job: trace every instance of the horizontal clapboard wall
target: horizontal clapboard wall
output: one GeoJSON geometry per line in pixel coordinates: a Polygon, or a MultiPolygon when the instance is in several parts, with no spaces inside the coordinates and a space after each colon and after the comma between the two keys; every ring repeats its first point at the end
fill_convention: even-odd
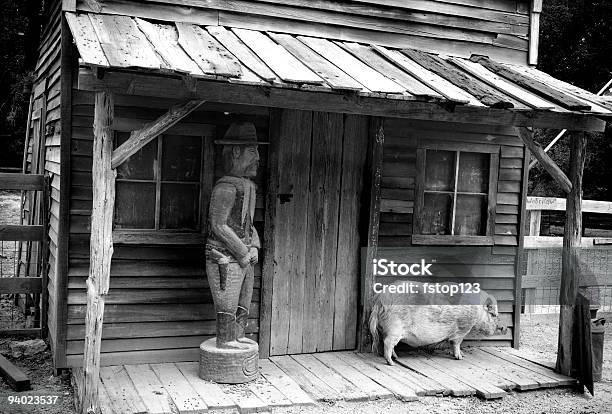
{"type": "Polygon", "coordinates": [[[176,2],[165,0],[133,1],[116,0],[96,3],[77,1],[77,10],[92,12],[134,16],[158,20],[187,22],[203,25],[217,25],[304,35],[368,43],[374,43],[385,46],[403,48],[407,47],[453,55],[468,57],[472,54],[486,55],[500,61],[526,64],[529,41],[530,18],[528,1],[505,0],[479,1],[453,0],[413,0],[409,1],[391,0],[325,1],[285,0],[281,2],[269,0],[232,1],[214,0],[205,2],[197,0],[183,0],[176,2]]]}
{"type": "MultiPolygon", "coordinates": [[[[48,334],[51,349],[54,350],[57,342],[57,320],[58,308],[55,302],[57,275],[56,263],[59,225],[60,181],[60,136],[61,86],[60,82],[61,38],[61,1],[53,1],[47,4],[42,17],[44,23],[42,29],[36,65],[33,73],[34,79],[31,98],[32,102],[30,109],[26,152],[25,171],[31,173],[48,174],[50,179],[49,221],[48,284],[48,309],[47,314],[48,334]]],[[[23,198],[24,224],[32,219],[37,222],[38,217],[32,218],[32,213],[40,205],[40,200],[35,201],[31,196],[23,198]]],[[[33,245],[32,261],[36,261],[35,256],[40,254],[33,245]]],[[[36,266],[31,264],[30,273],[35,272],[36,266]]],[[[22,260],[25,260],[26,250],[24,245],[22,260]]]]}
{"type": "MultiPolygon", "coordinates": [[[[515,278],[515,260],[518,243],[518,228],[524,147],[511,127],[467,124],[436,123],[394,119],[386,119],[384,127],[385,133],[379,233],[379,245],[386,254],[395,254],[397,260],[406,263],[420,263],[420,259],[435,260],[433,281],[464,282],[479,282],[482,288],[497,298],[500,310],[501,321],[512,328],[515,278]],[[418,139],[429,142],[482,143],[499,145],[499,164],[493,246],[423,246],[412,243],[416,172],[416,152],[418,139]]],[[[509,345],[512,338],[512,329],[506,334],[483,338],[485,344],[509,345]]],[[[419,280],[427,281],[419,276],[419,280]]]]}
{"type": "MultiPolygon", "coordinates": [[[[201,242],[184,244],[160,245],[146,239],[135,244],[115,244],[111,269],[110,290],[106,299],[100,361],[103,365],[197,360],[199,343],[215,335],[215,315],[212,298],[205,272],[204,247],[201,242]]],[[[73,90],[71,166],[70,233],[66,353],[69,367],[82,364],[84,325],[86,309],[86,280],[88,275],[91,199],[91,166],[93,107],[93,94],[73,90]]],[[[268,109],[252,107],[246,108],[206,104],[168,132],[176,135],[209,136],[213,139],[221,138],[228,125],[235,120],[248,120],[255,123],[260,140],[268,141],[268,109]]],[[[142,99],[135,97],[115,96],[115,130],[129,131],[160,115],[176,102],[160,99],[142,99]]],[[[261,265],[255,266],[255,284],[247,332],[252,339],[257,340],[259,329],[259,309],[261,278],[261,265]]],[[[258,197],[255,221],[259,234],[263,236],[263,196],[266,159],[265,147],[260,147],[261,158],[259,175],[255,181],[258,187],[258,197]]],[[[214,175],[215,181],[221,174],[219,149],[216,148],[214,175]]]]}

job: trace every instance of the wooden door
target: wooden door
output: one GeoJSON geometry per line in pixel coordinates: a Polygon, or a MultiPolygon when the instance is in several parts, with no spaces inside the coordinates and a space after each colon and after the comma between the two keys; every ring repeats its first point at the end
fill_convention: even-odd
{"type": "Polygon", "coordinates": [[[283,110],[273,113],[271,123],[270,178],[266,210],[265,255],[263,282],[263,303],[260,336],[262,355],[277,355],[353,349],[356,342],[360,245],[358,227],[360,212],[361,187],[368,127],[366,117],[307,111],[283,110]]]}

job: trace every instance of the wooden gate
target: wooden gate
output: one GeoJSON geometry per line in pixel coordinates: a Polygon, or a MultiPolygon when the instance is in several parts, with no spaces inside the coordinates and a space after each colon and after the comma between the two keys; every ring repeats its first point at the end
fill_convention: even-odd
{"type": "Polygon", "coordinates": [[[271,125],[270,180],[266,210],[266,253],[263,278],[263,306],[260,337],[263,354],[277,355],[306,353],[346,349],[354,349],[356,340],[359,269],[359,234],[358,230],[362,178],[368,127],[367,120],[361,117],[319,112],[285,110],[273,113],[271,125]]]}
{"type": "Polygon", "coordinates": [[[0,278],[0,295],[30,295],[35,308],[35,320],[40,321],[39,326],[32,328],[0,329],[0,333],[13,335],[26,334],[34,334],[45,336],[46,328],[47,298],[47,262],[48,240],[47,233],[48,211],[48,178],[42,175],[34,174],[0,173],[0,190],[19,190],[29,193],[25,195],[31,200],[30,206],[40,205],[40,212],[30,211],[31,222],[26,225],[0,224],[0,242],[14,241],[17,254],[17,263],[11,276],[0,278]],[[37,258],[33,258],[33,251],[37,252],[37,258]],[[21,277],[22,273],[26,277],[21,277]],[[32,221],[37,220],[36,224],[32,221]]]}

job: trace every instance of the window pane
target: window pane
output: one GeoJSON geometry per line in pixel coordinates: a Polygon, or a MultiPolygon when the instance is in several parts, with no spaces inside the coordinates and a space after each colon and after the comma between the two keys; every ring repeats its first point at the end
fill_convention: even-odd
{"type": "Polygon", "coordinates": [[[427,150],[426,155],[425,190],[450,191],[454,191],[455,160],[455,152],[449,151],[445,151],[427,150]]]}
{"type": "Polygon", "coordinates": [[[424,193],[424,200],[422,227],[422,231],[421,234],[430,234],[439,235],[450,234],[450,223],[452,199],[450,194],[446,194],[424,193]]]}
{"type": "Polygon", "coordinates": [[[163,140],[162,171],[162,181],[200,181],[202,137],[198,137],[171,135],[164,135],[163,140]]]}
{"type": "Polygon", "coordinates": [[[146,183],[116,182],[115,222],[115,228],[148,229],[153,229],[155,226],[155,191],[156,187],[154,183],[146,183]]]}
{"type": "Polygon", "coordinates": [[[479,195],[465,195],[457,194],[457,203],[455,216],[454,235],[486,235],[487,205],[487,197],[479,195]]]}
{"type": "Polygon", "coordinates": [[[199,185],[193,184],[162,184],[161,191],[161,203],[160,228],[165,229],[182,229],[195,230],[197,227],[199,211],[199,185]]]}
{"type": "Polygon", "coordinates": [[[488,193],[489,165],[490,155],[485,153],[481,153],[461,152],[459,158],[459,166],[458,191],[463,192],[471,192],[488,193]]]}
{"type": "MultiPolygon", "coordinates": [[[[155,167],[157,155],[157,139],[155,139],[148,144],[117,167],[117,179],[136,179],[153,180],[155,177],[155,167]]],[[[122,132],[118,132],[115,134],[116,142],[116,148],[129,138],[129,133],[122,132]]]]}

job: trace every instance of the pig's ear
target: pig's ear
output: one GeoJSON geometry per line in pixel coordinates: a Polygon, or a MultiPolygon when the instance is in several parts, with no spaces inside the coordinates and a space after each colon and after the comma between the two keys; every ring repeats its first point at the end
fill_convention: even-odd
{"type": "Polygon", "coordinates": [[[488,296],[485,301],[484,306],[488,313],[492,314],[493,316],[497,316],[497,308],[496,304],[494,300],[491,296],[488,296]]]}

